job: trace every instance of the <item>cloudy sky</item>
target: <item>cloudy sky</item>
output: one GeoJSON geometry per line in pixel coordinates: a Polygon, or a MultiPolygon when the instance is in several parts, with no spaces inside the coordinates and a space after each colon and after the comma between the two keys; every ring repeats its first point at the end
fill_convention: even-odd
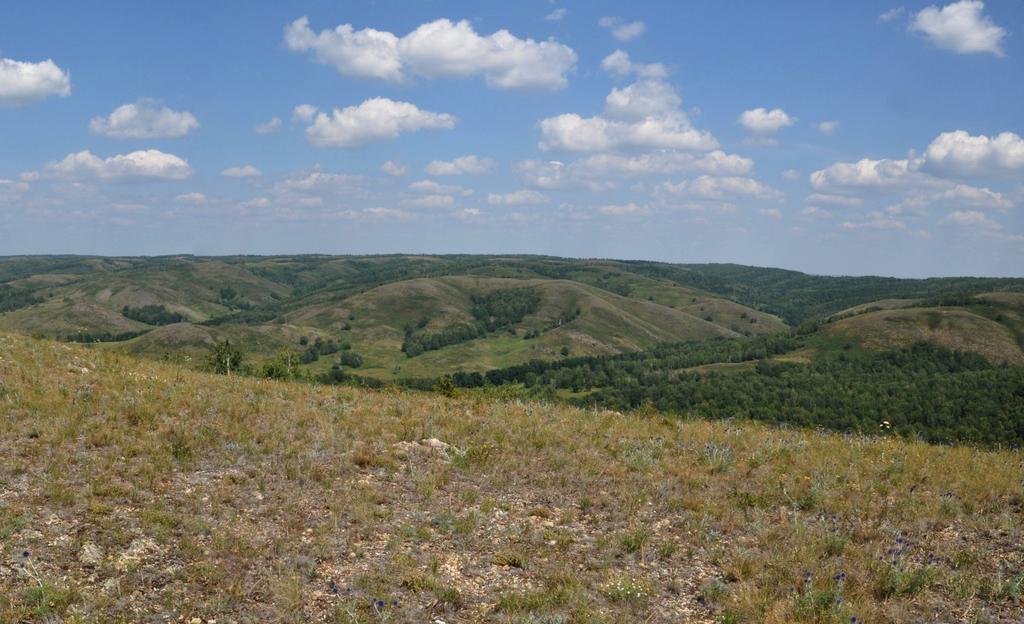
{"type": "Polygon", "coordinates": [[[45,253],[132,254],[510,252],[780,266],[819,273],[917,276],[963,274],[1022,275],[1024,260],[1024,4],[1018,0],[928,2],[639,2],[522,0],[514,3],[394,0],[339,2],[6,2],[0,10],[0,254],[45,253]]]}

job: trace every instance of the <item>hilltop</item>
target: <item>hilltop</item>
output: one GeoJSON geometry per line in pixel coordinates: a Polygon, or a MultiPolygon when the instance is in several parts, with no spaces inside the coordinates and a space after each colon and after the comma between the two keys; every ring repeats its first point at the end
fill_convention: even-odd
{"type": "Polygon", "coordinates": [[[890,438],[798,431],[741,421],[713,422],[664,417],[650,410],[627,414],[481,396],[458,398],[404,391],[380,392],[204,374],[169,364],[14,335],[0,335],[0,544],[0,621],[278,621],[615,622],[864,622],[947,621],[1011,622],[1021,613],[1024,560],[1024,464],[1019,453],[942,447],[890,438]]]}

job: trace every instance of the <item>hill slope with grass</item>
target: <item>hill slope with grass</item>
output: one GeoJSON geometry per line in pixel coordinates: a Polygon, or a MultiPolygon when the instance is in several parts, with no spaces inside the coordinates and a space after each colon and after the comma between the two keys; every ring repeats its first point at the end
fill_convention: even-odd
{"type": "Polygon", "coordinates": [[[115,258],[58,256],[0,258],[0,330],[94,343],[103,348],[197,365],[216,342],[231,340],[257,369],[286,356],[310,376],[323,375],[339,364],[341,352],[352,352],[345,365],[364,377],[383,381],[509,367],[531,361],[634,352],[665,343],[783,333],[801,324],[801,331],[814,331],[820,323],[858,315],[841,327],[866,341],[922,339],[973,350],[978,341],[957,333],[974,331],[969,323],[949,322],[944,332],[863,334],[893,327],[858,317],[861,313],[908,306],[958,308],[991,321],[984,352],[1002,361],[1015,361],[1014,349],[992,342],[1008,330],[1019,347],[1024,344],[1024,317],[1020,308],[1024,280],[984,278],[909,279],[813,276],[791,271],[734,265],[684,265],[637,261],[569,259],[540,256],[309,256],[272,256],[115,258]],[[480,316],[479,298],[504,296],[498,291],[532,291],[537,306],[502,322],[480,316]]]}
{"type": "Polygon", "coordinates": [[[661,416],[652,411],[625,414],[479,396],[460,398],[401,391],[379,392],[203,374],[174,365],[11,334],[0,339],[0,621],[151,621],[406,622],[735,622],[770,623],[954,621],[1012,622],[1021,613],[1024,560],[1024,466],[1019,452],[993,452],[880,438],[774,428],[745,421],[710,422],[661,416]]]}

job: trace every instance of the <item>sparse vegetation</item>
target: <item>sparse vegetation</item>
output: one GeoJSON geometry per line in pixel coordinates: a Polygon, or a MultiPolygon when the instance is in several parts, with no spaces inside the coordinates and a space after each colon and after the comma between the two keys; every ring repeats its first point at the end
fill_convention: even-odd
{"type": "Polygon", "coordinates": [[[648,407],[630,414],[468,394],[453,398],[398,390],[373,391],[207,374],[94,349],[0,334],[0,485],[0,534],[6,549],[0,568],[0,621],[192,621],[414,621],[575,622],[796,622],[1011,621],[1021,613],[1021,570],[1024,566],[1024,466],[1019,452],[936,446],[898,438],[778,428],[736,418],[718,422],[667,417],[648,407]],[[18,572],[22,551],[31,552],[33,577],[18,572]]]}

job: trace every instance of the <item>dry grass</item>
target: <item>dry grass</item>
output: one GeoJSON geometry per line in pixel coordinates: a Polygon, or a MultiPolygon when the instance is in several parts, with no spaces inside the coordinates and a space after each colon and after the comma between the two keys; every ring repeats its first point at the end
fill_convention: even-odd
{"type": "Polygon", "coordinates": [[[826,331],[840,335],[861,338],[866,347],[878,349],[889,349],[924,341],[955,350],[977,353],[992,361],[1024,366],[1024,353],[1010,330],[996,322],[963,309],[953,308],[911,308],[871,312],[841,320],[826,326],[826,331]]]}
{"type": "Polygon", "coordinates": [[[1024,560],[1024,467],[1020,454],[769,428],[755,424],[686,421],[645,414],[582,411],[559,406],[395,392],[380,393],[214,376],[69,345],[0,336],[0,621],[129,622],[145,621],[292,622],[617,622],[848,622],[853,615],[868,623],[920,621],[1008,622],[1020,617],[1024,560]],[[435,438],[453,446],[420,442],[435,438]]]}

